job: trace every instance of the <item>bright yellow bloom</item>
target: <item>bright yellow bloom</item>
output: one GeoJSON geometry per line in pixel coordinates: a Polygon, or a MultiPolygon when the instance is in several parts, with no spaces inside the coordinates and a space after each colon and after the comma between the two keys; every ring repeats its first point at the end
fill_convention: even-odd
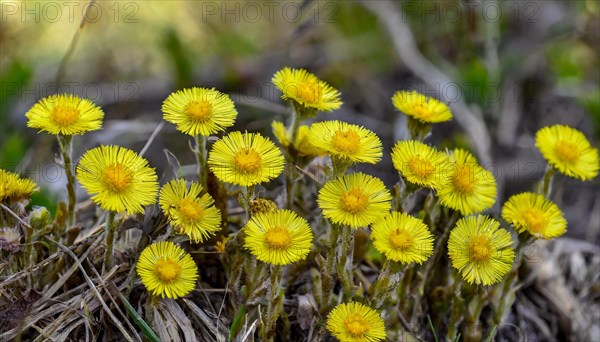
{"type": "Polygon", "coordinates": [[[399,171],[404,179],[411,183],[435,189],[441,185],[445,178],[445,174],[449,168],[449,164],[448,157],[443,153],[438,151],[434,148],[419,141],[410,140],[408,141],[400,141],[393,147],[391,155],[394,167],[399,171]]]}
{"type": "Polygon", "coordinates": [[[284,158],[280,151],[271,140],[262,136],[258,133],[250,133],[232,132],[215,143],[212,148],[209,155],[208,163],[211,170],[220,181],[243,186],[249,186],[269,181],[279,176],[283,170],[285,162],[284,158]]]}
{"type": "Polygon", "coordinates": [[[195,182],[191,182],[190,188],[184,179],[173,180],[163,186],[160,192],[160,198],[159,202],[163,212],[167,217],[170,223],[177,231],[186,235],[193,241],[197,243],[205,240],[209,238],[221,229],[221,211],[214,206],[214,199],[208,194],[201,195],[202,190],[202,186],[195,182]]]}
{"type": "Polygon", "coordinates": [[[383,216],[389,213],[391,206],[391,195],[381,180],[375,177],[361,173],[355,173],[336,178],[326,183],[319,192],[318,197],[318,203],[323,212],[324,216],[334,223],[347,225],[356,229],[368,226],[383,216]]]}
{"type": "Polygon", "coordinates": [[[313,157],[325,155],[326,151],[318,148],[311,144],[308,138],[309,126],[305,125],[299,125],[298,132],[297,141],[292,144],[291,140],[292,138],[290,133],[285,127],[283,123],[275,120],[272,124],[273,133],[278,141],[286,150],[290,150],[290,145],[294,149],[297,156],[302,157],[313,157]]]}
{"type": "Polygon", "coordinates": [[[380,140],[375,133],[360,126],[346,123],[341,121],[325,121],[312,124],[309,131],[309,141],[316,147],[327,151],[332,157],[339,158],[354,163],[364,163],[375,164],[382,158],[382,145],[380,140]]]}
{"type": "Polygon", "coordinates": [[[0,203],[10,203],[30,198],[31,193],[38,191],[37,184],[32,180],[25,178],[21,178],[18,174],[1,169],[0,170],[0,203]]]}
{"type": "Polygon", "coordinates": [[[392,96],[392,100],[394,107],[406,115],[416,120],[426,123],[438,123],[447,121],[453,118],[450,108],[444,103],[430,97],[428,97],[415,91],[398,91],[392,96]]]}
{"type": "Polygon", "coordinates": [[[371,342],[384,340],[386,336],[385,326],[383,321],[377,312],[369,307],[357,302],[350,302],[341,304],[335,307],[330,313],[327,320],[326,326],[329,332],[340,341],[345,342],[360,342],[367,341],[371,342]]]}
{"type": "Polygon", "coordinates": [[[492,207],[496,199],[496,181],[492,173],[480,166],[475,157],[465,150],[459,149],[455,149],[452,155],[450,155],[450,166],[446,173],[445,180],[436,191],[443,206],[460,211],[463,215],[467,215],[483,211],[492,207]]]}
{"type": "Polygon", "coordinates": [[[148,161],[129,149],[117,146],[101,146],[87,151],[81,159],[77,167],[77,179],[84,189],[90,194],[93,201],[105,210],[117,212],[143,213],[143,206],[155,204],[158,190],[157,176],[154,169],[148,166],[148,161]]]}
{"type": "Polygon", "coordinates": [[[193,290],[196,286],[196,281],[198,277],[198,271],[197,266],[191,256],[180,247],[169,241],[161,241],[147,246],[142,252],[138,260],[136,268],[137,272],[146,288],[151,295],[176,299],[184,296],[193,290]]]}
{"type": "Polygon", "coordinates": [[[243,229],[245,236],[245,246],[258,260],[275,265],[287,265],[305,259],[312,247],[313,233],[307,221],[292,211],[288,210],[277,210],[279,211],[260,213],[254,215],[243,229]]]}
{"type": "Polygon", "coordinates": [[[204,136],[209,136],[220,132],[233,125],[238,113],[234,106],[234,102],[225,94],[213,89],[194,87],[177,91],[171,94],[163,103],[162,108],[165,120],[176,125],[177,130],[186,134],[193,136],[199,135],[204,136]]]}
{"type": "Polygon", "coordinates": [[[537,238],[546,239],[550,239],[561,236],[566,232],[567,222],[558,206],[540,194],[530,193],[521,193],[510,197],[504,205],[502,209],[502,216],[505,220],[513,225],[519,233],[526,231],[537,238]]]}
{"type": "Polygon", "coordinates": [[[56,135],[78,135],[101,128],[104,115],[103,110],[89,100],[80,98],[71,94],[62,94],[60,95],[53,95],[42,99],[35,104],[26,114],[28,121],[27,126],[56,135]]]}
{"type": "Polygon", "coordinates": [[[509,232],[501,228],[499,222],[487,216],[479,215],[462,218],[451,231],[448,243],[449,256],[453,267],[459,271],[464,280],[471,284],[478,284],[489,285],[500,282],[505,275],[510,271],[515,257],[513,246],[513,241],[509,232]]]}
{"type": "Polygon", "coordinates": [[[273,84],[283,92],[282,99],[293,101],[303,107],[318,111],[331,111],[339,108],[342,104],[339,91],[335,89],[325,82],[320,80],[314,75],[303,69],[293,69],[286,67],[275,74],[272,79],[273,84]]]}
{"type": "Polygon", "coordinates": [[[584,180],[590,180],[596,177],[600,168],[600,161],[597,149],[592,147],[590,143],[581,132],[568,126],[562,125],[556,125],[543,128],[536,133],[536,146],[540,151],[544,158],[556,169],[567,176],[584,180]]]}
{"type": "Polygon", "coordinates": [[[371,238],[376,249],[390,260],[405,264],[414,262],[420,264],[427,260],[433,254],[433,237],[428,228],[422,220],[404,213],[394,212],[380,220],[372,224],[372,231],[371,238]]]}

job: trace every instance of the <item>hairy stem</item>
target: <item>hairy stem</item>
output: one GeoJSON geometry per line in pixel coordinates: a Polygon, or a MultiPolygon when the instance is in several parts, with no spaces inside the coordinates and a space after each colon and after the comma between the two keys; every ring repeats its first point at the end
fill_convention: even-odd
{"type": "Polygon", "coordinates": [[[207,152],[206,147],[207,139],[205,136],[197,135],[195,136],[196,148],[196,152],[198,164],[198,181],[202,187],[204,193],[208,191],[207,184],[208,175],[207,156],[207,152]]]}
{"type": "Polygon", "coordinates": [[[58,139],[61,151],[63,166],[64,167],[67,179],[68,210],[67,219],[67,228],[72,227],[75,223],[75,209],[76,201],[75,182],[75,178],[73,170],[72,159],[73,144],[72,143],[73,139],[72,136],[63,135],[59,135],[58,139]]]}
{"type": "Polygon", "coordinates": [[[116,213],[112,211],[108,212],[106,227],[106,249],[104,257],[103,272],[101,273],[105,274],[110,270],[112,266],[113,250],[116,226],[115,225],[115,219],[116,213]]]}

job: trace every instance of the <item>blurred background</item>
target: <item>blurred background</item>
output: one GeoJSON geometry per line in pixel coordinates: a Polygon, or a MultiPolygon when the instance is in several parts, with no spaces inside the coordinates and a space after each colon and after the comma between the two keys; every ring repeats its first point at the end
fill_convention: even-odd
{"type": "MultiPolygon", "coordinates": [[[[270,124],[274,119],[287,121],[289,113],[269,79],[283,66],[300,67],[311,71],[341,91],[344,104],[340,111],[319,115],[318,120],[339,119],[363,125],[379,134],[385,150],[383,162],[361,169],[381,178],[390,186],[398,180],[388,155],[392,145],[405,136],[404,117],[393,109],[390,98],[396,90],[413,89],[450,103],[455,116],[453,121],[435,126],[429,142],[442,148],[458,146],[472,150],[498,180],[499,192],[495,213],[510,194],[532,189],[544,172],[545,163],[534,145],[534,133],[543,126],[560,123],[581,129],[596,147],[600,137],[600,69],[598,53],[600,46],[600,4],[597,0],[575,1],[249,1],[0,1],[0,160],[2,167],[36,179],[43,190],[33,198],[33,204],[55,208],[57,200],[64,198],[64,176],[54,161],[57,151],[55,137],[27,128],[24,113],[39,99],[60,92],[71,92],[94,101],[105,110],[104,129],[76,139],[76,159],[86,150],[100,144],[116,144],[140,151],[162,120],[161,103],[172,91],[191,86],[214,87],[231,95],[240,111],[235,129],[261,132],[272,137],[270,124]]],[[[585,183],[558,176],[554,199],[564,211],[569,222],[568,236],[600,245],[600,195],[597,180],[585,183]]],[[[145,155],[162,176],[169,177],[165,149],[175,154],[183,165],[196,162],[188,147],[188,137],[175,131],[174,125],[165,124],[145,155]]]]}

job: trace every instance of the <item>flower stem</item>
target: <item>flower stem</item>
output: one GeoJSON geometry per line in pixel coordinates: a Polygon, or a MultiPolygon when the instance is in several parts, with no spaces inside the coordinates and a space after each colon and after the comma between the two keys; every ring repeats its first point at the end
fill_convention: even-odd
{"type": "Polygon", "coordinates": [[[197,152],[198,170],[198,181],[202,187],[204,192],[208,192],[207,185],[208,172],[207,161],[207,152],[206,147],[207,139],[205,136],[197,135],[196,134],[195,139],[197,152]]]}
{"type": "Polygon", "coordinates": [[[552,191],[552,186],[555,172],[553,167],[549,165],[548,165],[545,172],[542,183],[542,188],[541,186],[542,193],[546,198],[550,198],[552,191]]]}
{"type": "Polygon", "coordinates": [[[270,341],[275,333],[276,324],[280,311],[280,301],[278,300],[280,289],[282,274],[282,270],[281,266],[272,266],[271,273],[269,277],[270,285],[268,293],[269,299],[267,309],[265,324],[261,325],[262,330],[261,335],[263,341],[270,341]]]}
{"type": "Polygon", "coordinates": [[[104,257],[103,274],[109,271],[112,266],[113,248],[116,227],[115,223],[115,219],[116,213],[112,211],[108,212],[106,227],[106,249],[104,257]]]}
{"type": "Polygon", "coordinates": [[[458,333],[458,329],[464,318],[464,300],[461,294],[462,284],[462,280],[459,276],[454,282],[449,292],[453,295],[450,301],[450,317],[446,336],[448,341],[456,341],[458,333]]]}
{"type": "Polygon", "coordinates": [[[295,109],[293,109],[292,114],[292,119],[290,125],[288,129],[288,133],[291,137],[290,143],[290,147],[287,154],[288,162],[285,174],[286,182],[286,209],[292,209],[295,195],[296,184],[294,180],[296,177],[295,162],[296,164],[296,152],[295,148],[297,145],[297,141],[298,137],[301,118],[300,118],[298,113],[294,106],[291,107],[295,109]]]}
{"type": "Polygon", "coordinates": [[[352,298],[353,278],[353,239],[354,231],[348,227],[342,227],[341,236],[341,240],[337,262],[337,273],[342,285],[342,295],[344,302],[352,298]]]}
{"type": "Polygon", "coordinates": [[[325,271],[323,275],[322,282],[322,295],[321,312],[324,316],[329,310],[329,304],[330,306],[332,288],[337,278],[335,271],[335,262],[337,246],[338,241],[340,233],[340,228],[337,224],[333,224],[330,231],[329,238],[329,244],[328,253],[325,262],[325,271]]]}
{"type": "Polygon", "coordinates": [[[62,157],[63,167],[64,167],[67,179],[68,208],[67,224],[67,228],[72,227],[75,223],[75,207],[76,203],[75,180],[73,169],[72,160],[72,155],[73,147],[72,140],[73,140],[72,136],[66,135],[58,135],[58,139],[61,151],[62,157]]]}

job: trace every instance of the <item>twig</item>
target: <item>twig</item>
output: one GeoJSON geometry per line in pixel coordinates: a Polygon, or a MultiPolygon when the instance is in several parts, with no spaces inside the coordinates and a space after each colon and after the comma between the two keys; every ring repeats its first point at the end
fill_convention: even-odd
{"type": "MultiPolygon", "coordinates": [[[[436,89],[441,85],[453,84],[452,80],[422,55],[418,49],[411,29],[402,18],[402,10],[388,0],[371,1],[367,0],[361,0],[362,5],[378,17],[390,36],[400,59],[414,74],[428,84],[431,88],[436,89]]],[[[482,119],[475,114],[463,100],[457,100],[450,104],[457,121],[467,132],[470,137],[472,145],[476,148],[479,158],[484,165],[491,162],[490,152],[491,144],[491,139],[486,126],[482,119]]],[[[446,101],[453,100],[439,90],[437,95],[446,101]]]]}
{"type": "Polygon", "coordinates": [[[160,131],[161,131],[165,124],[165,121],[161,121],[160,123],[153,132],[140,152],[139,155],[142,156],[145,154],[149,147],[152,143],[160,131]]]}

